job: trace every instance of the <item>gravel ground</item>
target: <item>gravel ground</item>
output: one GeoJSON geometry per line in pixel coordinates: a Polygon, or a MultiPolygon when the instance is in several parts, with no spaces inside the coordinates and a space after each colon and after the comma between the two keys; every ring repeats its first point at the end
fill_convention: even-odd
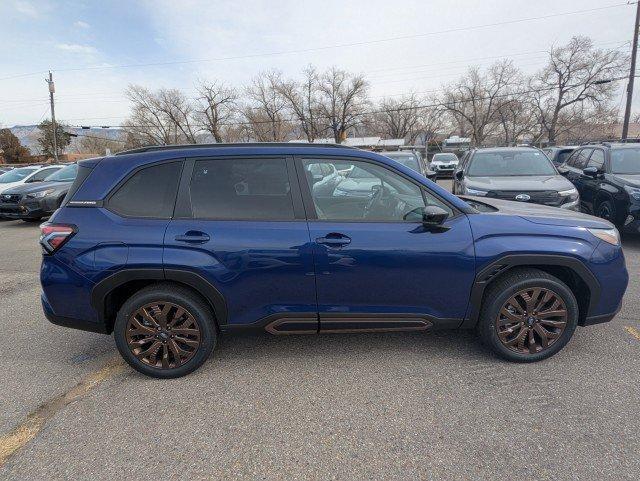
{"type": "MultiPolygon", "coordinates": [[[[639,295],[640,238],[626,238],[624,243],[631,280],[621,313],[611,323],[579,329],[568,346],[551,360],[529,365],[507,364],[489,355],[469,333],[446,332],[275,337],[266,336],[225,336],[207,365],[184,379],[161,381],[143,377],[126,367],[95,383],[51,414],[34,438],[11,456],[0,470],[2,480],[79,479],[115,479],[130,476],[164,479],[471,479],[636,480],[640,471],[640,420],[637,405],[640,394],[640,348],[639,295]]],[[[0,386],[0,437],[8,434],[39,406],[67,392],[117,356],[112,338],[53,326],[44,319],[39,303],[37,225],[0,220],[2,251],[0,258],[0,332],[3,338],[0,386]]]]}

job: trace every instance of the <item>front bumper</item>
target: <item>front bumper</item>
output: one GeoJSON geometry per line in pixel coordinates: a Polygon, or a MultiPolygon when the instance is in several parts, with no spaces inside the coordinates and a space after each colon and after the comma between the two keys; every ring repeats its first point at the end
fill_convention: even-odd
{"type": "Polygon", "coordinates": [[[46,207],[45,203],[41,199],[23,198],[17,203],[0,202],[0,217],[15,219],[35,219],[44,217],[53,214],[46,207]]]}
{"type": "Polygon", "coordinates": [[[628,213],[621,228],[621,231],[627,233],[640,233],[640,202],[634,202],[629,205],[628,213]]]}
{"type": "Polygon", "coordinates": [[[454,165],[437,165],[431,164],[430,169],[436,173],[438,177],[451,176],[453,176],[454,171],[456,166],[454,165]]]}

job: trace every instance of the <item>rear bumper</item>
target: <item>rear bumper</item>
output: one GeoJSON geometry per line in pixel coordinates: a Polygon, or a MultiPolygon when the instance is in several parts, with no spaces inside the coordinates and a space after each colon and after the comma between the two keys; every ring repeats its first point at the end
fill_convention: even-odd
{"type": "Polygon", "coordinates": [[[93,332],[97,333],[108,334],[105,323],[100,323],[92,322],[80,319],[55,315],[52,308],[48,302],[44,293],[41,296],[42,305],[45,316],[49,322],[61,326],[80,330],[93,332]]]}

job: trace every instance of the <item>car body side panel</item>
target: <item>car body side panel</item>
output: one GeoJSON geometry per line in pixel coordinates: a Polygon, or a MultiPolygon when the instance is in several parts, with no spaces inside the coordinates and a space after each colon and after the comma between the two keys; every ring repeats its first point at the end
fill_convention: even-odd
{"type": "Polygon", "coordinates": [[[584,229],[559,225],[549,225],[531,222],[522,217],[496,214],[479,214],[468,216],[474,236],[478,272],[507,254],[523,254],[561,256],[579,260],[596,277],[600,290],[600,295],[597,303],[588,315],[593,316],[608,314],[616,310],[609,304],[619,302],[626,287],[628,275],[625,266],[621,247],[604,243],[584,229]]]}
{"type": "Polygon", "coordinates": [[[190,271],[202,276],[220,292],[226,301],[228,318],[217,320],[230,325],[247,325],[276,314],[298,313],[316,316],[317,310],[312,250],[306,221],[237,221],[177,219],[171,222],[166,234],[164,257],[164,268],[190,271]],[[210,237],[206,243],[190,245],[175,238],[191,231],[203,232],[210,237]]]}

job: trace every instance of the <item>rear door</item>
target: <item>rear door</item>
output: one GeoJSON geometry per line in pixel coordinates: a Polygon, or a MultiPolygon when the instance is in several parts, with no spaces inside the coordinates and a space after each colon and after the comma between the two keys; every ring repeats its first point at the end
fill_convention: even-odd
{"type": "Polygon", "coordinates": [[[275,334],[294,331],[317,332],[317,308],[315,292],[314,269],[308,229],[292,159],[283,156],[257,157],[223,157],[191,159],[186,161],[174,217],[167,229],[165,237],[164,265],[165,271],[184,271],[197,274],[219,292],[225,303],[225,314],[218,313],[218,321],[224,329],[252,325],[265,326],[275,334]]]}
{"type": "Polygon", "coordinates": [[[302,191],[309,222],[310,234],[314,247],[318,304],[321,331],[384,330],[425,328],[432,323],[457,327],[465,314],[475,273],[475,262],[472,233],[466,215],[458,213],[417,182],[383,165],[364,159],[346,159],[323,157],[302,157],[297,160],[297,167],[303,180],[302,191]],[[411,212],[426,205],[437,205],[449,211],[450,217],[441,229],[427,231],[411,212]],[[322,163],[333,163],[343,174],[340,179],[329,182],[318,181],[309,173],[322,163]]]}

